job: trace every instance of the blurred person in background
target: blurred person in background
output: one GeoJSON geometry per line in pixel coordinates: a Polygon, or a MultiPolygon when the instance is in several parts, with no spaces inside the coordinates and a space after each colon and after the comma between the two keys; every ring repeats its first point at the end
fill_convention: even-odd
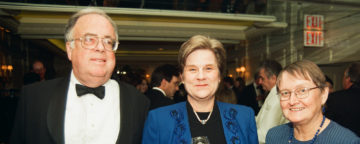
{"type": "Polygon", "coordinates": [[[245,105],[251,107],[254,111],[256,116],[259,111],[259,105],[257,99],[257,97],[261,95],[262,93],[261,94],[262,89],[259,86],[261,85],[257,84],[256,83],[256,78],[254,78],[254,82],[248,85],[243,88],[240,96],[238,98],[237,96],[238,104],[240,104],[245,105]]]}
{"type": "Polygon", "coordinates": [[[360,137],[360,104],[359,106],[360,98],[360,62],[354,62],[347,67],[344,73],[343,80],[343,86],[344,90],[337,91],[329,95],[329,99],[326,104],[327,106],[326,113],[325,113],[328,118],[337,122],[341,125],[355,132],[360,137]]]}
{"type": "Polygon", "coordinates": [[[179,85],[179,89],[174,95],[174,102],[177,103],[182,102],[187,100],[187,93],[186,91],[183,83],[180,83],[179,85]]]}
{"type": "Polygon", "coordinates": [[[168,64],[164,64],[156,68],[153,72],[151,78],[151,83],[152,89],[148,90],[148,92],[146,92],[146,96],[150,99],[150,110],[153,109],[164,106],[170,105],[175,103],[173,99],[175,92],[179,90],[179,85],[180,81],[179,76],[179,71],[177,67],[173,65],[168,64]]]}
{"type": "MultiPolygon", "coordinates": [[[[226,103],[237,104],[237,99],[235,93],[233,89],[229,89],[228,86],[225,85],[224,82],[222,83],[220,83],[219,87],[215,95],[215,99],[218,101],[226,103]]],[[[225,78],[224,79],[225,81],[225,78]]]]}
{"type": "Polygon", "coordinates": [[[260,65],[258,69],[259,75],[259,83],[265,91],[269,93],[266,98],[264,103],[259,112],[257,116],[256,115],[257,130],[259,138],[259,143],[263,144],[265,141],[266,135],[269,129],[275,126],[277,126],[283,124],[287,122],[286,118],[283,116],[278,95],[277,94],[276,87],[276,83],[278,76],[278,75],[282,69],[282,67],[277,61],[273,60],[264,60],[260,65]]]}
{"type": "Polygon", "coordinates": [[[135,86],[137,90],[138,90],[142,93],[144,94],[146,93],[148,89],[148,85],[147,81],[144,77],[138,76],[137,80],[135,80],[136,82],[135,86]]]}
{"type": "Polygon", "coordinates": [[[279,74],[277,82],[277,91],[280,99],[280,103],[284,116],[291,122],[270,129],[266,137],[266,144],[286,144],[290,143],[303,144],[311,144],[315,143],[324,144],[360,144],[360,139],[355,134],[348,129],[341,126],[335,122],[325,117],[322,109],[328,97],[329,89],[325,83],[325,76],[316,64],[307,60],[302,60],[289,65],[279,74]]]}
{"type": "Polygon", "coordinates": [[[325,76],[326,80],[326,84],[329,89],[329,93],[333,93],[334,92],[334,88],[333,85],[334,87],[333,82],[326,74],[325,76]]]}
{"type": "Polygon", "coordinates": [[[221,84],[220,84],[218,92],[216,94],[216,100],[223,102],[235,104],[237,104],[237,97],[240,97],[241,93],[241,91],[236,87],[235,87],[233,78],[231,77],[225,76],[227,77],[224,77],[221,84]]]}
{"type": "Polygon", "coordinates": [[[245,87],[245,82],[243,78],[239,77],[237,78],[236,78],[234,82],[234,86],[238,91],[242,92],[245,87]]]}
{"type": "Polygon", "coordinates": [[[46,80],[45,79],[46,69],[43,62],[39,60],[35,60],[32,65],[32,72],[33,72],[39,75],[40,77],[40,81],[46,80]]]}

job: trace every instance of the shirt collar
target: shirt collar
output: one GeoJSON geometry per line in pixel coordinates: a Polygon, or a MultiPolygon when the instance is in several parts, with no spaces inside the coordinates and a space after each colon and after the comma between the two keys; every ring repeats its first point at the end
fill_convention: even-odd
{"type": "MultiPolygon", "coordinates": [[[[84,85],[78,81],[74,74],[73,70],[72,69],[70,79],[70,83],[76,85],[74,84],[79,84],[84,85]]],[[[109,85],[110,81],[110,78],[107,82],[102,85],[103,86],[107,87],[105,86],[109,85]]]]}
{"type": "Polygon", "coordinates": [[[166,93],[160,88],[158,87],[154,87],[151,89],[157,90],[163,93],[163,94],[166,98],[166,93]]]}

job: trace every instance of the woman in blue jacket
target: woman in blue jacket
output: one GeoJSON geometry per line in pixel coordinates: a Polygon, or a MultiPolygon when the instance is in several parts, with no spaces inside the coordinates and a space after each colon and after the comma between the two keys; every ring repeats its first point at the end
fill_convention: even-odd
{"type": "Polygon", "coordinates": [[[217,40],[200,35],[196,35],[191,38],[182,45],[180,49],[178,59],[181,70],[181,77],[187,92],[188,92],[187,101],[180,103],[152,110],[149,114],[145,124],[142,143],[145,144],[188,144],[192,143],[231,144],[254,144],[258,143],[254,113],[252,109],[244,106],[225,103],[215,101],[215,93],[218,88],[225,70],[226,58],[226,53],[221,43],[217,40]]]}

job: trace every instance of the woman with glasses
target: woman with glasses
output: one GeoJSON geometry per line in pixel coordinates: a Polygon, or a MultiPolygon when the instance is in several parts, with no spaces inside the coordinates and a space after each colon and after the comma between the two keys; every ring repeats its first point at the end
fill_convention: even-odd
{"type": "Polygon", "coordinates": [[[187,101],[164,107],[152,110],[149,114],[145,124],[142,143],[145,144],[205,144],[241,144],[256,144],[258,143],[254,113],[252,109],[244,106],[225,103],[215,101],[215,94],[221,81],[221,78],[225,71],[226,57],[225,51],[222,44],[217,40],[203,36],[198,35],[191,38],[181,46],[179,53],[178,59],[181,70],[181,77],[187,93],[187,101]]]}
{"type": "Polygon", "coordinates": [[[279,75],[277,81],[278,94],[280,98],[280,103],[284,116],[291,122],[270,129],[266,137],[266,144],[311,144],[315,143],[320,144],[360,144],[360,139],[353,132],[326,118],[323,114],[322,108],[328,97],[329,89],[326,85],[325,76],[316,64],[307,60],[302,60],[289,65],[282,70],[279,75]]]}

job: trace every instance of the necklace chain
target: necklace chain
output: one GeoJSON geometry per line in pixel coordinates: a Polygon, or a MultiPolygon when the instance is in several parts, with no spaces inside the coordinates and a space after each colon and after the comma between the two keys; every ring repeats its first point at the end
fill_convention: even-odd
{"type": "Polygon", "coordinates": [[[201,120],[198,115],[197,112],[196,113],[194,109],[193,111],[196,117],[202,125],[205,125],[210,118],[210,117],[212,113],[212,112],[211,110],[208,116],[205,120],[201,120]]]}
{"type": "MultiPolygon", "coordinates": [[[[322,127],[324,123],[325,119],[325,115],[323,115],[323,118],[321,124],[319,128],[316,132],[316,133],[313,138],[312,137],[311,144],[313,144],[314,143],[320,131],[320,130],[322,127]]],[[[293,125],[290,130],[291,135],[290,136],[289,143],[292,144],[294,137],[294,130],[293,125]]]]}

